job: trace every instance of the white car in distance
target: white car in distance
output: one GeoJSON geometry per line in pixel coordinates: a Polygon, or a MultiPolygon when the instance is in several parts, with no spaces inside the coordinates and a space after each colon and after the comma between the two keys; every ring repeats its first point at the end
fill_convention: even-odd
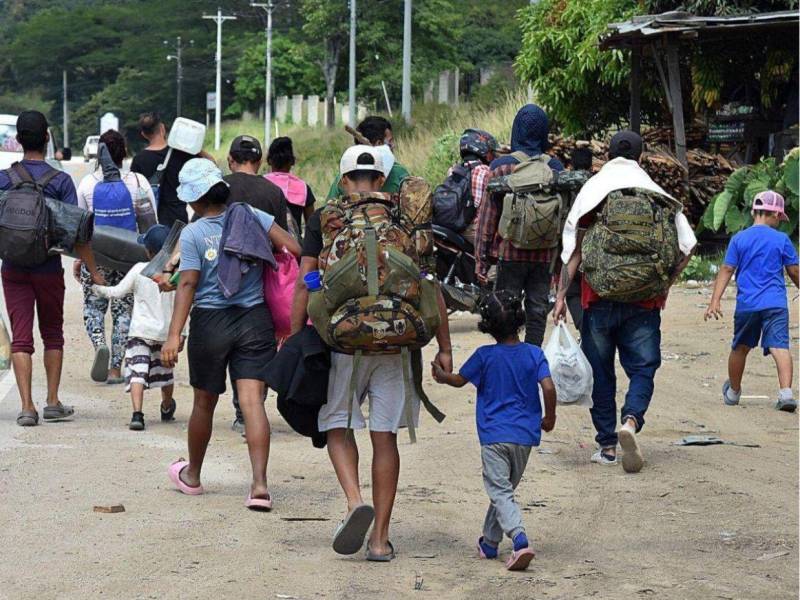
{"type": "Polygon", "coordinates": [[[96,135],[92,135],[87,137],[83,149],[83,157],[85,162],[88,162],[92,159],[97,158],[98,152],[98,148],[100,136],[96,135]]]}

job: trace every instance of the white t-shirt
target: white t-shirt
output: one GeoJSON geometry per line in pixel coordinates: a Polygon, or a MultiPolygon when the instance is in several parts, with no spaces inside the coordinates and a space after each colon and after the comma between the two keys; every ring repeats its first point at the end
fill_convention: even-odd
{"type": "Polygon", "coordinates": [[[149,264],[142,262],[133,266],[117,286],[92,286],[98,295],[109,298],[122,298],[131,293],[134,295],[134,304],[128,336],[155,342],[163,342],[167,340],[176,292],[161,292],[157,284],[151,279],[140,274],[142,270],[149,264]]]}
{"type": "MultiPolygon", "coordinates": [[[[151,186],[147,180],[143,175],[129,171],[121,173],[121,178],[127,187],[132,199],[135,199],[139,193],[144,192],[149,200],[153,207],[153,212],[157,215],[157,207],[154,195],[151,186]]],[[[96,185],[103,181],[102,170],[98,170],[93,173],[86,175],[81,181],[77,189],[78,206],[86,210],[93,211],[93,196],[96,185]]]]}

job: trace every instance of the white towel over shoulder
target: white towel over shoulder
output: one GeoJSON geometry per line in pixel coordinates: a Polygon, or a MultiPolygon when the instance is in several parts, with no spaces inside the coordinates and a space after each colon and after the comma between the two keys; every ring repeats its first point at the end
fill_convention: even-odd
{"type": "MultiPolygon", "coordinates": [[[[622,189],[639,188],[655,192],[668,198],[680,206],[680,203],[652,180],[636,161],[618,157],[606,163],[597,174],[590,178],[579,192],[568,215],[562,238],[563,248],[561,257],[563,262],[567,263],[575,250],[578,225],[581,218],[595,209],[607,196],[610,192],[622,189]]],[[[696,245],[697,240],[687,219],[681,211],[675,217],[680,249],[687,257],[696,245]]]]}

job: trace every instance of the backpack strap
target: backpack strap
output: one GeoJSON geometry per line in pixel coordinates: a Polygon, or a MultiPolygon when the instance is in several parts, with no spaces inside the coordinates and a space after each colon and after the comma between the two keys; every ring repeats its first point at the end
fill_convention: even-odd
{"type": "Polygon", "coordinates": [[[35,181],[35,184],[39,186],[43,189],[58,175],[62,172],[52,167],[44,175],[35,181]]]}
{"type": "Polygon", "coordinates": [[[14,162],[6,172],[7,172],[14,185],[18,185],[22,183],[36,183],[26,168],[19,162],[14,162]]]}
{"type": "Polygon", "coordinates": [[[514,158],[520,163],[529,160],[530,157],[523,151],[515,151],[508,155],[514,158]]]}
{"type": "Polygon", "coordinates": [[[348,413],[346,431],[346,437],[350,435],[354,436],[352,428],[352,421],[353,403],[355,402],[356,388],[356,374],[361,362],[362,352],[361,350],[357,350],[354,355],[353,360],[348,387],[348,413]]]}
{"type": "Polygon", "coordinates": [[[430,415],[440,424],[445,419],[446,415],[439,410],[429,399],[422,386],[423,371],[422,354],[421,349],[415,349],[410,353],[411,363],[411,367],[414,389],[423,404],[430,415]]]}
{"type": "Polygon", "coordinates": [[[409,433],[410,443],[416,443],[416,435],[413,414],[412,400],[414,387],[411,375],[411,361],[408,347],[401,347],[401,358],[403,374],[404,404],[404,411],[406,424],[409,433]]]}

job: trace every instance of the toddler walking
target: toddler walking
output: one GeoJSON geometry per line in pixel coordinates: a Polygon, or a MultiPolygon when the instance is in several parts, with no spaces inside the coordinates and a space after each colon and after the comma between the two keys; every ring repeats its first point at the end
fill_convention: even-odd
{"type": "MultiPolygon", "coordinates": [[[[131,395],[133,411],[129,429],[137,431],[144,430],[143,399],[145,390],[160,388],[162,397],[161,408],[161,421],[173,421],[176,405],[173,395],[174,385],[173,369],[163,366],[161,360],[161,346],[166,341],[174,304],[175,292],[161,292],[155,282],[141,274],[148,263],[135,264],[116,287],[93,286],[95,293],[102,297],[121,298],[133,292],[134,304],[124,360],[126,389],[131,395]]],[[[169,233],[169,228],[163,225],[154,225],[137,239],[145,248],[147,254],[150,259],[160,251],[169,233]]]]}
{"type": "Polygon", "coordinates": [[[784,211],[784,197],[773,191],[764,191],[755,196],[752,209],[754,225],[736,234],[730,241],[723,264],[717,276],[711,300],[705,314],[705,320],[722,317],[720,301],[732,276],[736,273],[737,297],[734,318],[734,334],[728,362],[728,379],[723,385],[722,394],[725,405],[738,405],[741,395],[741,384],[748,354],[760,341],[764,355],[771,354],[777,366],[779,388],[776,409],[793,413],[797,407],[792,390],[793,365],[790,350],[789,317],[784,270],[798,287],[798,256],[790,238],[777,230],[780,222],[788,220],[784,211]]]}
{"type": "Polygon", "coordinates": [[[459,374],[448,374],[433,362],[434,379],[440,383],[462,388],[468,381],[477,387],[476,420],[480,443],[484,485],[490,501],[483,528],[483,534],[478,541],[478,552],[482,558],[493,559],[498,557],[498,547],[505,533],[513,542],[513,551],[505,566],[510,570],[525,570],[534,556],[522,520],[521,511],[514,498],[514,491],[522,478],[532,447],[540,445],[541,431],[551,432],[556,422],[556,392],[543,351],[538,347],[519,341],[519,331],[525,323],[525,313],[520,298],[506,291],[497,291],[481,302],[479,330],[494,337],[496,344],[479,347],[462,367],[459,374]],[[545,413],[543,418],[538,389],[540,384],[544,395],[545,413]]]}

